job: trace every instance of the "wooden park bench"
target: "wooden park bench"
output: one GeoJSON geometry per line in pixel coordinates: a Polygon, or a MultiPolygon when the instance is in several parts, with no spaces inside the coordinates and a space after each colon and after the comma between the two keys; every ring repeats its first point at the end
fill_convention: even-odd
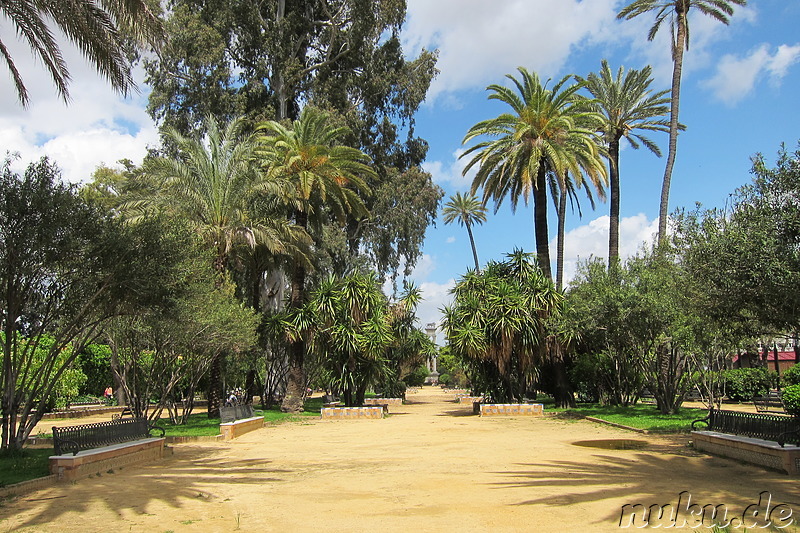
{"type": "Polygon", "coordinates": [[[62,427],[53,427],[53,438],[55,455],[50,457],[50,472],[63,478],[72,480],[137,462],[164,457],[164,428],[152,426],[145,417],[133,417],[104,422],[62,427]],[[149,432],[155,429],[161,432],[160,437],[152,437],[149,432]]]}
{"type": "Polygon", "coordinates": [[[785,412],[780,390],[770,390],[766,396],[754,397],[753,402],[757,412],[785,412]]]}

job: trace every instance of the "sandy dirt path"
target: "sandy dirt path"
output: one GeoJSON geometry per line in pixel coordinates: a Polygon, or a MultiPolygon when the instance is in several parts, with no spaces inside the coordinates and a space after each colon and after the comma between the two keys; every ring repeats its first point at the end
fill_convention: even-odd
{"type": "Polygon", "coordinates": [[[642,435],[581,420],[546,418],[482,418],[471,415],[471,406],[454,403],[450,394],[426,387],[386,419],[357,421],[307,421],[268,427],[230,442],[177,445],[173,456],[155,464],[126,468],[112,473],[28,494],[0,505],[0,531],[84,532],[131,531],[135,532],[322,531],[340,532],[471,531],[618,531],[623,504],[677,504],[680,492],[688,491],[694,504],[725,504],[731,516],[739,516],[749,505],[758,503],[760,492],[769,490],[773,504],[786,503],[800,523],[800,491],[797,480],[778,473],[692,452],[687,437],[669,438],[642,435]],[[635,439],[644,441],[645,448],[630,451],[574,446],[574,442],[596,439],[635,439]]]}

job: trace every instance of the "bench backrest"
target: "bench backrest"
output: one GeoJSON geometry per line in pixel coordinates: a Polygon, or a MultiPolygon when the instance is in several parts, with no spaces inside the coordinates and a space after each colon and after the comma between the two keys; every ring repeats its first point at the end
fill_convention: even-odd
{"type": "Polygon", "coordinates": [[[53,434],[55,455],[61,455],[66,452],[76,454],[82,450],[126,442],[150,437],[150,427],[147,418],[127,418],[103,422],[63,427],[53,427],[53,434]]]}
{"type": "Polygon", "coordinates": [[[243,405],[220,407],[220,413],[221,423],[228,423],[240,420],[254,417],[254,412],[252,404],[247,404],[243,405]]]}
{"type": "MultiPolygon", "coordinates": [[[[709,412],[709,416],[702,420],[708,425],[708,429],[712,431],[778,442],[782,440],[780,436],[797,431],[798,421],[792,417],[786,416],[713,409],[709,412]]],[[[693,429],[695,423],[696,421],[692,423],[693,429]]]]}

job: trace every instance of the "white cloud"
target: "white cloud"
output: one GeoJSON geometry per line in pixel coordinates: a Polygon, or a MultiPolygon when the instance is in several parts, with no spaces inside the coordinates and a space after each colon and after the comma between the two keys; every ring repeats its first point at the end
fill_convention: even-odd
{"type": "MultiPolygon", "coordinates": [[[[608,250],[609,216],[603,215],[566,233],[564,249],[564,281],[565,287],[574,277],[577,270],[578,263],[593,258],[608,258],[608,250]]],[[[651,221],[642,213],[635,216],[620,218],[619,254],[622,260],[631,257],[641,250],[643,245],[649,246],[654,242],[658,224],[658,219],[651,221]]],[[[554,238],[550,245],[552,250],[556,250],[556,241],[554,238]]]]}
{"type": "Polygon", "coordinates": [[[469,161],[469,157],[460,159],[459,158],[466,150],[459,147],[452,155],[452,160],[444,162],[440,161],[427,161],[422,164],[422,168],[431,174],[434,182],[440,185],[445,185],[457,191],[467,191],[471,186],[474,176],[477,171],[477,167],[473,167],[464,177],[463,172],[469,161]]]}
{"type": "Polygon", "coordinates": [[[785,76],[789,68],[800,60],[800,44],[792,46],[786,45],[780,45],[772,54],[770,50],[771,46],[765,43],[752,50],[745,56],[739,57],[729,54],[722,57],[718,64],[716,74],[702,84],[712,91],[716,98],[728,105],[734,105],[752,93],[757,81],[766,77],[773,84],[779,84],[781,79],[785,76]]]}
{"type": "MultiPolygon", "coordinates": [[[[0,119],[0,150],[20,153],[21,157],[15,165],[15,171],[46,154],[61,167],[64,179],[71,182],[85,181],[100,163],[112,166],[120,159],[127,158],[139,163],[145,154],[148,145],[155,146],[159,142],[156,128],[144,110],[146,99],[144,95],[134,94],[126,98],[114,92],[106,80],[100,78],[72,45],[64,44],[62,49],[72,78],[69,88],[71,99],[67,104],[59,97],[45,69],[35,61],[26,45],[14,39],[4,40],[21,72],[30,97],[29,108],[23,108],[19,103],[10,78],[0,84],[0,104],[3,110],[0,119]]],[[[139,70],[133,74],[138,79],[143,79],[143,73],[139,70]]]]}
{"type": "Polygon", "coordinates": [[[451,244],[456,242],[456,237],[454,236],[450,236],[446,239],[446,243],[451,244]]]}
{"type": "Polygon", "coordinates": [[[433,82],[428,97],[432,102],[438,95],[466,89],[481,89],[490,83],[494,83],[520,66],[536,71],[544,77],[555,75],[566,62],[572,48],[586,41],[609,39],[614,33],[609,30],[614,21],[616,0],[594,0],[590,1],[568,0],[505,0],[501,2],[487,2],[483,0],[409,0],[408,5],[408,16],[403,36],[405,49],[413,52],[423,47],[440,51],[437,67],[441,72],[433,82]]]}

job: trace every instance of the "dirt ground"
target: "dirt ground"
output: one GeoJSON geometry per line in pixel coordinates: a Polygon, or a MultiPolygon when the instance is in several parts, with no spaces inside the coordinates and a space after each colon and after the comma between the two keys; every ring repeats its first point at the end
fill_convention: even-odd
{"type": "Polygon", "coordinates": [[[694,452],[688,445],[689,437],[660,437],[639,434],[586,421],[554,418],[483,418],[472,415],[471,405],[453,403],[451,394],[425,387],[384,420],[342,421],[313,420],[264,428],[230,442],[175,445],[175,454],[155,464],[128,467],[102,476],[40,490],[0,504],[0,531],[71,532],[131,531],[136,532],[265,532],[324,531],[338,532],[483,531],[619,531],[623,505],[676,505],[691,495],[691,503],[724,505],[732,518],[755,508],[762,490],[770,492],[772,509],[782,503],[800,523],[800,489],[797,478],[694,452]],[[644,448],[619,450],[574,445],[579,441],[637,439],[644,448]]]}

